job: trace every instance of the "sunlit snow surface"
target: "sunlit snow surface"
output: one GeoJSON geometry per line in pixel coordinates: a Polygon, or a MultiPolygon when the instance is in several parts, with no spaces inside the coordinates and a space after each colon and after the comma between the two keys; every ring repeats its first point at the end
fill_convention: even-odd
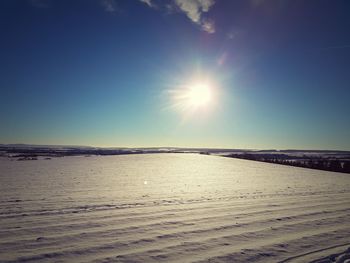
{"type": "Polygon", "coordinates": [[[206,262],[277,262],[305,262],[350,248],[350,175],[221,157],[195,154],[142,154],[134,155],[54,158],[50,160],[18,161],[0,157],[0,261],[65,262],[206,262]]]}

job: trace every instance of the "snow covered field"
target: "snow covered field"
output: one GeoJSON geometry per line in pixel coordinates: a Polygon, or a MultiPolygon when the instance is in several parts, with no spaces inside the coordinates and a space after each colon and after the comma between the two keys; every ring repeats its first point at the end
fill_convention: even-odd
{"type": "Polygon", "coordinates": [[[318,262],[330,262],[337,257],[324,257],[345,251],[350,245],[350,175],[213,156],[194,154],[142,154],[134,155],[54,158],[50,160],[40,159],[36,161],[17,161],[0,157],[0,262],[7,262],[177,262],[309,262],[319,258],[318,262]]]}

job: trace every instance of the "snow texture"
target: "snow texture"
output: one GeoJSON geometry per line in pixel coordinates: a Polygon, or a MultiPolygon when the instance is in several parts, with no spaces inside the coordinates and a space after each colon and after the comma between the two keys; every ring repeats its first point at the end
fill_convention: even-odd
{"type": "Polygon", "coordinates": [[[71,157],[18,161],[8,158],[0,158],[0,262],[319,262],[347,262],[347,249],[350,245],[350,175],[252,161],[195,154],[140,154],[115,156],[71,157]]]}

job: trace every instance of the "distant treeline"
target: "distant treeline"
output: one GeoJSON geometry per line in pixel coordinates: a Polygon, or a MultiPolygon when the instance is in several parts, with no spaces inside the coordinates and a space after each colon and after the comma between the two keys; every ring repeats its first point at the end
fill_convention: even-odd
{"type": "Polygon", "coordinates": [[[250,154],[234,154],[224,155],[227,157],[243,159],[273,163],[284,165],[314,169],[329,171],[337,172],[350,173],[350,160],[334,159],[318,157],[309,157],[311,156],[303,157],[299,157],[291,156],[284,154],[250,154]]]}
{"type": "Polygon", "coordinates": [[[104,148],[82,147],[40,147],[0,145],[0,156],[5,156],[12,158],[18,158],[18,160],[37,160],[38,157],[47,157],[48,160],[51,157],[75,156],[82,155],[88,156],[95,155],[114,155],[137,154],[164,153],[197,153],[209,155],[212,154],[225,153],[227,157],[244,159],[294,166],[322,170],[339,172],[350,173],[350,151],[309,151],[286,150],[282,153],[275,150],[268,150],[250,151],[235,149],[212,149],[190,148],[130,148],[104,148]]]}
{"type": "Polygon", "coordinates": [[[115,155],[138,154],[166,153],[186,153],[191,151],[171,150],[145,149],[114,149],[92,148],[66,148],[62,149],[56,148],[18,148],[0,147],[0,155],[8,156],[9,155],[14,158],[23,158],[23,160],[34,160],[40,156],[54,157],[73,156],[79,156],[83,155],[87,156],[94,155],[115,155]],[[29,159],[33,157],[34,159],[29,159]]]}
{"type": "Polygon", "coordinates": [[[48,156],[59,157],[68,156],[91,155],[119,155],[132,154],[153,153],[159,153],[159,151],[143,151],[137,150],[139,151],[131,150],[104,150],[106,149],[100,150],[81,150],[77,149],[63,150],[45,150],[30,149],[26,150],[17,150],[7,151],[7,153],[16,154],[11,156],[14,157],[29,157],[48,156]]]}

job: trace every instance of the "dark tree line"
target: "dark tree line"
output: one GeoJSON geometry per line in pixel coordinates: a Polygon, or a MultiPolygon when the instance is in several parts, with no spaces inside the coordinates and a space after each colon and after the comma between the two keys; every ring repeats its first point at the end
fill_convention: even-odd
{"type": "Polygon", "coordinates": [[[295,157],[283,154],[229,154],[231,155],[226,155],[227,157],[244,159],[258,161],[273,163],[292,166],[307,168],[337,172],[350,173],[350,160],[330,159],[318,158],[314,158],[310,157],[306,158],[295,157]]]}

